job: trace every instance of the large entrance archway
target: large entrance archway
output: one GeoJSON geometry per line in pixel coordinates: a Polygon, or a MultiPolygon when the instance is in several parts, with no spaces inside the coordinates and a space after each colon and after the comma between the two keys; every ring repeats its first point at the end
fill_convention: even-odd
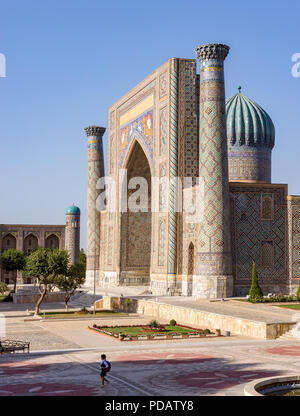
{"type": "Polygon", "coordinates": [[[121,212],[121,256],[121,265],[120,284],[127,285],[149,285],[150,281],[151,245],[152,224],[151,201],[151,172],[148,160],[140,144],[136,141],[134,144],[126,165],[127,173],[124,177],[122,187],[122,210],[127,212],[121,212]],[[141,185],[144,181],[144,186],[141,185]]]}

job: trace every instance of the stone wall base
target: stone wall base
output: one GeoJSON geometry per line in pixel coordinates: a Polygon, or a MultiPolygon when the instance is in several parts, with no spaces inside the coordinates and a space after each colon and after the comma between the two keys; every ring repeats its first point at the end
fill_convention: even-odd
{"type": "Polygon", "coordinates": [[[209,276],[193,275],[193,290],[192,294],[195,299],[213,299],[231,297],[233,296],[233,276],[209,276]]]}
{"type": "Polygon", "coordinates": [[[85,283],[83,289],[84,287],[91,288],[89,287],[94,287],[94,278],[96,281],[96,286],[100,285],[99,284],[99,271],[97,270],[86,270],[86,278],[85,283]]]}
{"type": "Polygon", "coordinates": [[[182,295],[182,285],[181,276],[176,275],[172,274],[156,274],[152,273],[151,278],[150,289],[154,295],[161,296],[170,295],[174,296],[175,295],[182,295]]]}
{"type": "MultiPolygon", "coordinates": [[[[296,322],[269,323],[250,320],[243,318],[235,317],[194,309],[188,307],[168,304],[151,300],[133,299],[128,312],[136,313],[157,319],[160,323],[164,324],[169,323],[171,319],[175,319],[177,323],[203,329],[207,328],[213,331],[220,328],[221,334],[229,330],[232,334],[245,336],[262,339],[275,339],[287,332],[295,326],[296,322]]],[[[125,311],[125,307],[124,298],[104,296],[102,305],[103,309],[125,311]]]]}
{"type": "Polygon", "coordinates": [[[108,272],[100,271],[99,274],[99,287],[108,288],[113,287],[111,288],[116,287],[119,285],[119,273],[117,272],[112,272],[106,271],[108,272]]]}
{"type": "Polygon", "coordinates": [[[121,286],[149,286],[150,284],[150,275],[148,270],[143,270],[141,271],[123,271],[120,273],[119,284],[121,286]]]}

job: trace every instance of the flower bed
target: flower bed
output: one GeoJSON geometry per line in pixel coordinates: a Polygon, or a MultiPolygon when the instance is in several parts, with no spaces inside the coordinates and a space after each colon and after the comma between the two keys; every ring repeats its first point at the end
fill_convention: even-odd
{"type": "Polygon", "coordinates": [[[120,340],[121,341],[130,341],[163,339],[184,338],[193,338],[211,336],[217,336],[208,329],[203,330],[181,325],[172,326],[168,325],[162,325],[158,328],[153,329],[147,325],[138,325],[116,326],[101,326],[94,324],[93,327],[88,328],[99,333],[111,336],[120,340]]]}
{"type": "Polygon", "coordinates": [[[252,300],[248,299],[248,302],[255,303],[267,303],[286,302],[300,302],[300,296],[297,295],[293,296],[289,296],[278,294],[277,294],[274,296],[266,297],[254,299],[252,300]]]}

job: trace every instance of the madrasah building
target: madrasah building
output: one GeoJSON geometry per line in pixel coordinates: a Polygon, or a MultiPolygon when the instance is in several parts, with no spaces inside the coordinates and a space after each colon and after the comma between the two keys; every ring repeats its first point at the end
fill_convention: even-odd
{"type": "MultiPolygon", "coordinates": [[[[80,249],[80,209],[73,204],[66,209],[65,214],[65,225],[45,225],[23,224],[0,224],[0,254],[6,250],[11,249],[16,249],[22,251],[27,255],[39,248],[50,248],[67,250],[69,254],[69,260],[71,264],[79,261],[80,249]]],[[[13,284],[16,277],[19,284],[31,284],[35,280],[31,277],[23,277],[21,271],[6,271],[0,269],[0,280],[8,284],[13,284]]]]}
{"type": "Polygon", "coordinates": [[[88,208],[87,231],[87,287],[109,288],[127,286],[146,286],[153,294],[162,295],[169,293],[197,298],[216,298],[248,295],[251,283],[253,260],[257,266],[260,285],[264,293],[294,293],[300,282],[300,196],[288,196],[288,186],[284,184],[273,184],[271,177],[271,161],[275,138],[275,129],[271,119],[264,109],[242,93],[240,87],[237,93],[226,101],[224,85],[224,63],[230,48],[222,44],[208,44],[195,48],[201,67],[200,74],[197,74],[196,59],[171,58],[109,108],[108,145],[108,175],[117,185],[106,189],[107,205],[114,199],[116,208],[99,211],[96,202],[102,192],[96,185],[99,179],[105,176],[102,139],[105,127],[91,126],[85,129],[88,142],[88,208]],[[121,195],[134,177],[142,177],[148,182],[148,211],[143,213],[120,209],[122,204],[126,205],[132,191],[121,195]],[[191,221],[190,213],[176,208],[187,196],[193,201],[200,196],[201,216],[200,221],[191,221]],[[178,191],[175,178],[191,178],[184,186],[182,192],[178,191]],[[160,208],[153,213],[150,207],[155,198],[160,208]],[[152,178],[159,178],[159,186],[151,190],[152,178]],[[163,179],[169,180],[170,185],[167,193],[163,179]]]}

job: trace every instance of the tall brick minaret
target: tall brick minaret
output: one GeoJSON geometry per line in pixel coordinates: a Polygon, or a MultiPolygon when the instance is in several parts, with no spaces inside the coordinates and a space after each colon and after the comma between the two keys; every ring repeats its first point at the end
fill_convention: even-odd
{"type": "Polygon", "coordinates": [[[106,129],[103,127],[92,126],[85,128],[85,130],[88,140],[88,184],[87,207],[87,259],[86,286],[94,286],[94,279],[98,280],[100,247],[100,212],[97,210],[96,203],[97,198],[101,191],[102,190],[95,188],[99,178],[104,177],[104,170],[103,147],[102,138],[106,129]]]}
{"type": "Polygon", "coordinates": [[[229,51],[229,47],[222,44],[208,44],[199,46],[195,50],[201,63],[200,82],[200,151],[199,175],[203,190],[203,217],[200,225],[198,241],[197,277],[194,281],[193,293],[196,298],[221,298],[232,295],[233,289],[231,242],[230,227],[230,212],[227,145],[226,124],[225,90],[224,85],[224,61],[229,51]]]}
{"type": "Polygon", "coordinates": [[[66,216],[65,239],[65,248],[69,253],[69,260],[71,264],[79,261],[80,249],[80,209],[74,204],[66,209],[66,216]]]}

